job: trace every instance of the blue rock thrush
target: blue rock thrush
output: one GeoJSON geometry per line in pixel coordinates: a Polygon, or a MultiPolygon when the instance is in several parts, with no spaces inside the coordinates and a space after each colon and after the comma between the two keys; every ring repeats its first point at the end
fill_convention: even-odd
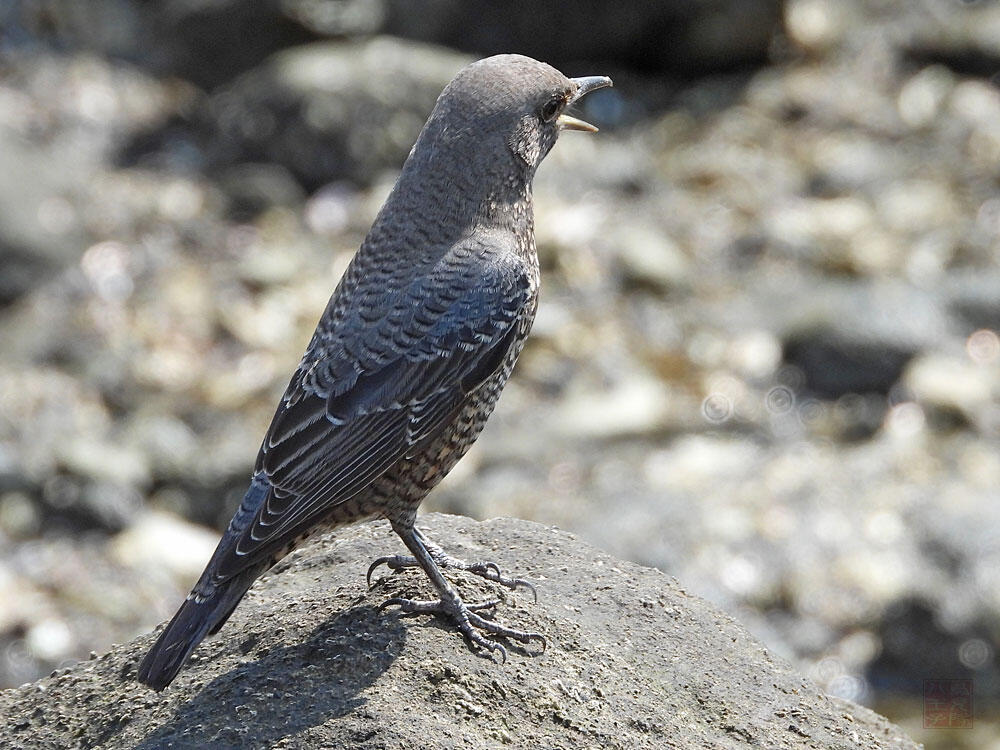
{"type": "Polygon", "coordinates": [[[365,519],[386,518],[412,555],[381,558],[367,572],[384,563],[394,570],[419,565],[441,596],[437,601],[389,600],[405,613],[440,613],[451,619],[480,655],[507,657],[497,638],[546,644],[541,634],[515,630],[476,613],[486,605],[465,604],[440,569],[461,569],[511,588],[529,584],[502,574],[494,562],[467,563],[449,556],[414,528],[419,503],[466,452],[481,431],[514,367],[536,313],[539,269],[534,240],[531,188],[534,172],[564,129],[594,131],[594,127],[565,113],[567,107],[592,90],[612,85],[607,77],[568,78],[546,64],[519,55],[499,55],[468,65],[445,87],[403,167],[399,179],[332,296],[264,438],[248,490],[201,577],[138,668],[138,679],[159,691],[171,683],[201,639],[221,628],[254,581],[310,534],[365,519]]]}

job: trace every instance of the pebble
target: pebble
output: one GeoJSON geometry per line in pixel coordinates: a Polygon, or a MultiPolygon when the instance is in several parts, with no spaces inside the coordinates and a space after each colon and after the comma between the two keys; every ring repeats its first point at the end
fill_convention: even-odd
{"type": "Polygon", "coordinates": [[[190,523],[173,515],[157,511],[149,511],[112,539],[110,549],[115,559],[122,564],[134,568],[163,568],[180,581],[192,581],[198,576],[218,543],[219,534],[190,523]]]}

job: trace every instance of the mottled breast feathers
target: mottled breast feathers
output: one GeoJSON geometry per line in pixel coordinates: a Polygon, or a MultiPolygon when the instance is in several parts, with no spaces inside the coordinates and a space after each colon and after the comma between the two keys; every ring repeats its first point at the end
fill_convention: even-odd
{"type": "Polygon", "coordinates": [[[516,252],[513,242],[496,233],[483,233],[447,248],[430,268],[414,268],[410,279],[403,275],[395,289],[337,289],[328,310],[337,307],[337,296],[349,292],[354,305],[341,308],[342,320],[319,328],[293,377],[265,437],[255,466],[255,477],[266,480],[272,487],[259,507],[242,509],[245,527],[216,569],[216,581],[228,578],[272,552],[274,544],[321,520],[333,507],[365,489],[399,460],[411,456],[449,424],[471,394],[501,366],[517,339],[519,320],[526,306],[533,304],[538,272],[516,252]]]}

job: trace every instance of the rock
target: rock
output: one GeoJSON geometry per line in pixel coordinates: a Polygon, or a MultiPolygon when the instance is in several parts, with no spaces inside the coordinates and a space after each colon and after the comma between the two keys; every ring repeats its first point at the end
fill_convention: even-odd
{"type": "Polygon", "coordinates": [[[237,165],[223,172],[220,176],[220,182],[230,201],[229,214],[237,220],[249,219],[274,206],[288,207],[301,205],[305,198],[303,192],[288,170],[277,164],[254,164],[246,163],[237,165]]]}
{"type": "MultiPolygon", "coordinates": [[[[780,22],[780,3],[770,0],[718,0],[677,3],[651,3],[629,0],[611,5],[595,0],[576,4],[570,14],[557,5],[541,5],[525,0],[500,5],[483,0],[385,1],[385,33],[429,41],[486,55],[514,50],[563,66],[583,59],[619,60],[648,71],[730,70],[758,62],[767,57],[769,39],[780,22]]],[[[311,4],[315,0],[290,0],[284,4],[291,7],[311,4]]]]}
{"type": "MultiPolygon", "coordinates": [[[[960,327],[966,330],[983,329],[991,329],[995,332],[1000,331],[1000,275],[995,268],[957,274],[948,283],[949,306],[954,313],[960,327]]],[[[994,208],[1000,210],[1000,201],[994,208]]]]}
{"type": "MultiPolygon", "coordinates": [[[[0,309],[14,302],[26,292],[35,286],[48,275],[50,268],[44,260],[34,255],[9,247],[0,247],[0,260],[3,264],[4,272],[0,280],[0,309]]],[[[0,239],[0,245],[4,241],[0,239]]]]}
{"type": "Polygon", "coordinates": [[[122,59],[136,59],[159,74],[185,77],[203,87],[212,87],[255,65],[277,49],[312,39],[313,35],[278,10],[281,3],[271,0],[247,4],[234,0],[194,0],[190,2],[147,5],[130,0],[83,0],[69,9],[58,0],[43,0],[3,19],[11,26],[11,38],[39,40],[61,49],[89,49],[122,59]]]}
{"type": "MultiPolygon", "coordinates": [[[[915,400],[932,408],[948,412],[957,412],[970,424],[977,426],[988,435],[1000,429],[1000,372],[995,363],[996,355],[982,364],[974,360],[975,339],[970,337],[973,344],[970,348],[969,357],[959,357],[929,353],[913,361],[907,369],[903,379],[904,388],[914,396],[915,400]]],[[[988,342],[983,349],[996,347],[997,337],[992,331],[983,330],[980,337],[988,342]]]]}
{"type": "Polygon", "coordinates": [[[88,49],[117,58],[138,60],[158,74],[179,76],[209,90],[247,71],[278,50],[322,38],[346,39],[386,34],[445,45],[485,55],[516,50],[560,65],[585,59],[618,60],[651,72],[731,71],[766,60],[771,39],[780,24],[781,3],[776,0],[691,0],[681,3],[654,4],[633,0],[610,5],[594,0],[578,4],[570,14],[558,6],[540,6],[527,0],[499,5],[487,1],[423,0],[263,0],[249,4],[233,0],[194,0],[150,6],[136,0],[80,0],[69,9],[59,0],[38,0],[4,18],[12,42],[38,41],[65,49],[88,49]]]}
{"type": "MultiPolygon", "coordinates": [[[[740,625],[686,592],[662,573],[612,558],[555,529],[507,518],[478,523],[466,518],[429,515],[422,518],[429,535],[463,558],[491,558],[538,584],[538,605],[514,595],[498,607],[498,618],[547,633],[548,650],[533,656],[513,648],[504,666],[476,657],[450,627],[430,618],[405,619],[377,607],[389,596],[427,593],[424,576],[415,571],[386,576],[365,594],[362,573],[369,559],[401,546],[384,524],[361,524],[302,549],[257,585],[216,640],[204,645],[172,686],[159,695],[134,681],[136,664],[153,640],[150,634],[34,683],[0,693],[6,748],[89,747],[143,748],[220,746],[243,747],[497,747],[708,748],[917,748],[899,729],[865,708],[825,695],[751,638],[740,625]]],[[[497,594],[492,585],[463,579],[462,587],[472,599],[497,594]]]]}
{"type": "Polygon", "coordinates": [[[785,25],[790,39],[803,50],[817,54],[825,53],[841,41],[845,33],[851,26],[850,3],[837,3],[830,0],[792,0],[785,5],[785,25]]]}
{"type": "Polygon", "coordinates": [[[655,231],[636,222],[625,220],[618,223],[618,231],[612,234],[610,242],[615,250],[622,268],[622,273],[627,281],[640,286],[647,286],[657,291],[669,291],[690,281],[691,264],[679,246],[664,233],[655,231]]]}
{"type": "Polygon", "coordinates": [[[379,37],[363,42],[324,42],[284,50],[211,97],[209,162],[217,169],[231,170],[231,165],[247,162],[264,162],[283,167],[309,192],[337,179],[346,178],[369,185],[381,170],[400,166],[441,90],[469,59],[454,52],[419,43],[379,37]]]}
{"type": "Polygon", "coordinates": [[[99,481],[103,480],[123,485],[146,485],[150,479],[150,470],[144,454],[130,446],[95,439],[89,436],[65,441],[56,448],[59,460],[70,472],[99,481]]]}
{"type": "Polygon", "coordinates": [[[144,514],[130,527],[116,535],[111,544],[111,550],[115,559],[124,565],[134,568],[144,566],[164,568],[180,580],[190,581],[197,578],[218,543],[218,534],[164,512],[151,511],[144,514]]]}
{"type": "Polygon", "coordinates": [[[608,388],[568,394],[556,417],[557,430],[564,436],[571,435],[580,437],[601,438],[639,434],[648,434],[664,427],[670,414],[668,391],[661,382],[646,376],[638,375],[608,388]]]}
{"type": "Polygon", "coordinates": [[[784,342],[784,358],[786,362],[799,368],[804,373],[806,389],[824,398],[835,398],[850,393],[887,393],[900,377],[904,367],[914,353],[886,342],[881,344],[847,340],[825,330],[804,332],[784,342]]]}

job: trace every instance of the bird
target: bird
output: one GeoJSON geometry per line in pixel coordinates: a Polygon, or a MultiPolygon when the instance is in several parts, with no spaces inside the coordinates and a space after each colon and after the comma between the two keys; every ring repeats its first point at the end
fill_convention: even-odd
{"type": "Polygon", "coordinates": [[[382,564],[394,571],[419,566],[426,574],[440,598],[433,600],[389,599],[403,614],[434,613],[450,619],[478,655],[506,660],[507,652],[500,640],[545,644],[544,635],[512,628],[480,614],[499,602],[465,603],[441,569],[463,570],[509,588],[534,588],[525,580],[504,575],[494,562],[467,562],[449,555],[416,529],[417,506],[473,444],[489,417],[522,349],[536,313],[539,283],[531,186],[537,168],[564,129],[596,133],[596,127],[567,113],[568,108],[590,92],[613,84],[605,75],[569,78],[550,65],[524,56],[504,53],[466,65],[443,90],[404,163],[396,183],[336,287],[262,441],[248,489],[199,580],[137,668],[137,680],[159,691],[170,685],[200,641],[223,626],[255,580],[311,535],[362,520],[385,518],[411,554],[382,557],[372,563],[367,578],[382,564]]]}

